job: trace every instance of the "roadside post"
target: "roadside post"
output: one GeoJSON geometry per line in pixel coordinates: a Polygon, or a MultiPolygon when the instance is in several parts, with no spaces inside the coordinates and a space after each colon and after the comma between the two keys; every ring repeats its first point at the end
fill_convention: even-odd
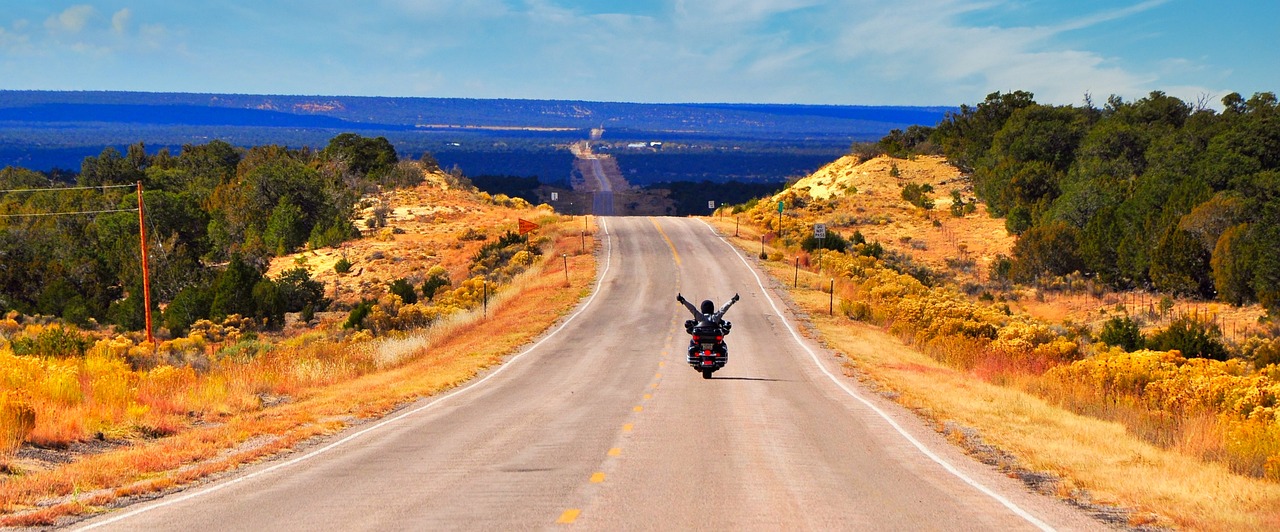
{"type": "Polygon", "coordinates": [[[833,315],[834,303],[834,278],[831,278],[830,284],[829,297],[829,315],[833,315]]]}
{"type": "Polygon", "coordinates": [[[825,224],[821,223],[815,223],[814,228],[814,236],[817,241],[818,239],[818,247],[825,249],[824,244],[825,239],[827,235],[827,228],[825,224]]]}
{"type": "Polygon", "coordinates": [[[785,208],[785,201],[780,200],[777,207],[778,213],[778,224],[777,231],[780,238],[782,235],[782,215],[785,208]]]}

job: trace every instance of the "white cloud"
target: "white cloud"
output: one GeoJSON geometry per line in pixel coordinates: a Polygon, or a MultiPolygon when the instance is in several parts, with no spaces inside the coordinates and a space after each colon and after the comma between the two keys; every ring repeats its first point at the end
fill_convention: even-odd
{"type": "Polygon", "coordinates": [[[52,31],[61,31],[71,33],[77,33],[84,29],[88,22],[96,13],[95,7],[89,5],[82,4],[73,6],[56,15],[49,17],[45,22],[45,27],[52,31]]]}
{"type": "Polygon", "coordinates": [[[129,8],[123,8],[115,13],[112,17],[112,30],[118,34],[124,34],[128,29],[133,14],[129,8]]]}

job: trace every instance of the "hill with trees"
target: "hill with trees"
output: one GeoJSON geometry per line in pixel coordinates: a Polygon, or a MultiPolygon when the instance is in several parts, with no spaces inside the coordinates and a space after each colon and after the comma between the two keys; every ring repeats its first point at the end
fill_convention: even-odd
{"type": "Polygon", "coordinates": [[[1011,276],[1019,282],[1080,272],[1118,289],[1139,287],[1239,304],[1259,302],[1274,315],[1280,308],[1280,230],[1280,106],[1274,93],[1258,93],[1247,99],[1235,92],[1222,98],[1222,111],[1211,110],[1204,102],[1189,103],[1156,91],[1133,102],[1112,96],[1100,109],[1087,100],[1084,106],[1039,105],[1029,92],[994,93],[975,106],[963,105],[933,128],[916,126],[890,132],[877,146],[890,154],[941,153],[971,176],[975,192],[1019,239],[1013,250],[1011,276]]]}

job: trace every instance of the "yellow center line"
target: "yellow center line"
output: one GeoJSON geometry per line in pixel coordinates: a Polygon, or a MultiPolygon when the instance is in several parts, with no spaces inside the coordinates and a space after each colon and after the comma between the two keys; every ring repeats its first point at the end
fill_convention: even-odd
{"type": "Polygon", "coordinates": [[[638,412],[644,411],[643,410],[643,406],[639,405],[638,405],[633,408],[633,411],[638,412]]]}
{"type": "Polygon", "coordinates": [[[660,373],[656,373],[655,375],[655,379],[660,379],[662,378],[662,374],[660,373]]]}
{"type": "Polygon", "coordinates": [[[656,389],[659,387],[659,383],[656,383],[656,382],[650,385],[651,388],[656,389]]]}
{"type": "Polygon", "coordinates": [[[665,361],[660,361],[659,363],[659,367],[664,367],[665,365],[665,361]]]}
{"type": "Polygon", "coordinates": [[[615,457],[620,455],[622,450],[623,449],[619,448],[614,447],[616,448],[612,448],[607,452],[608,456],[615,457]]]}
{"type": "Polygon", "coordinates": [[[631,432],[633,429],[633,424],[627,423],[629,424],[624,424],[622,428],[623,432],[631,432]]]}
{"type": "Polygon", "coordinates": [[[602,472],[595,472],[590,479],[590,483],[602,483],[605,479],[605,474],[602,472]]]}
{"type": "Polygon", "coordinates": [[[675,261],[678,266],[682,263],[681,259],[673,243],[662,228],[656,218],[650,217],[650,219],[670,248],[672,252],[675,261]]]}
{"type": "Polygon", "coordinates": [[[558,524],[571,524],[575,522],[577,517],[580,515],[581,511],[580,509],[569,509],[564,511],[556,522],[558,524]]]}
{"type": "Polygon", "coordinates": [[[650,394],[645,394],[643,397],[644,400],[648,400],[652,399],[652,395],[650,394]]]}

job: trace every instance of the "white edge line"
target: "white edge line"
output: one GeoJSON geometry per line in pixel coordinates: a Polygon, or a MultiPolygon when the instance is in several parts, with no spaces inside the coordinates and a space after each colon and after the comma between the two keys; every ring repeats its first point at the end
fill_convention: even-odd
{"type": "MultiPolygon", "coordinates": [[[[1054,528],[996,492],[965,474],[930,449],[910,434],[884,411],[849,387],[845,379],[837,378],[820,360],[815,351],[802,341],[796,329],[792,327],[790,320],[780,320],[798,345],[805,350],[818,368],[833,382],[849,395],[876,413],[924,455],[962,481],[995,500],[1029,523],[1046,532],[1055,530],[1054,528]]],[[[735,253],[756,279],[762,293],[778,316],[784,315],[775,302],[756,270],[746,259],[741,250],[731,244],[717,231],[704,220],[698,219],[718,238],[735,253]]]]}
{"type": "MultiPolygon", "coordinates": [[[[550,333],[508,360],[491,373],[480,379],[420,406],[377,422],[372,425],[296,458],[276,464],[266,468],[216,484],[207,488],[177,497],[163,499],[153,504],[120,514],[107,519],[84,526],[76,530],[89,530],[119,522],[154,510],[207,495],[249,480],[299,463],[321,455],[371,432],[398,422],[479,387],[511,366],[520,358],[536,349],[563,330],[566,326],[587,310],[600,292],[600,288],[610,269],[612,253],[612,243],[610,238],[605,238],[606,248],[605,266],[596,281],[592,295],[569,317],[550,333]]],[[[604,217],[598,217],[600,227],[606,237],[610,236],[604,217]]]]}

